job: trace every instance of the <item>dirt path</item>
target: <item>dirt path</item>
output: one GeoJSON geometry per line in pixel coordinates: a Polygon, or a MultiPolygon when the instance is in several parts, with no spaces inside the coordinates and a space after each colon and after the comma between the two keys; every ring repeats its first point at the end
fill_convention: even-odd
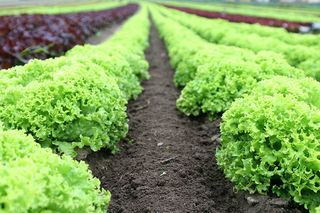
{"type": "Polygon", "coordinates": [[[103,29],[99,30],[97,34],[94,35],[89,37],[86,42],[86,43],[90,44],[95,45],[99,44],[105,41],[117,31],[118,31],[122,24],[123,23],[118,23],[117,25],[116,23],[111,25],[110,25],[103,29]]]}
{"type": "Polygon", "coordinates": [[[126,141],[121,142],[121,151],[115,155],[111,155],[105,151],[94,153],[88,156],[87,160],[93,172],[101,181],[103,186],[111,191],[112,197],[109,212],[114,213],[122,212],[131,213],[157,212],[161,213],[196,212],[202,213],[209,212],[216,213],[239,212],[288,212],[278,208],[274,211],[262,206],[255,204],[255,207],[250,206],[243,195],[235,194],[230,183],[224,179],[222,172],[218,169],[214,159],[214,151],[218,143],[219,125],[220,121],[208,122],[204,118],[190,119],[177,111],[175,104],[179,92],[172,83],[173,72],[170,67],[164,46],[160,39],[156,30],[152,27],[150,46],[146,54],[150,67],[151,79],[143,84],[145,90],[137,100],[130,102],[128,109],[130,120],[130,130],[126,141]]]}

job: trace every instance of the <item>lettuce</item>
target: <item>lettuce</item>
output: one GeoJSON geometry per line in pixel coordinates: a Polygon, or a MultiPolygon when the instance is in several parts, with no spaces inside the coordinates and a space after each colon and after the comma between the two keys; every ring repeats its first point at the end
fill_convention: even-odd
{"type": "Polygon", "coordinates": [[[262,193],[272,192],[287,199],[291,199],[300,204],[313,211],[320,203],[320,177],[319,172],[320,166],[320,148],[319,144],[320,134],[320,113],[318,109],[289,95],[285,96],[281,94],[275,94],[272,96],[262,95],[260,96],[250,95],[240,99],[237,99],[223,115],[223,122],[221,126],[221,144],[217,151],[216,156],[218,164],[223,170],[227,178],[234,182],[237,189],[249,191],[251,193],[257,192],[262,193]]]}
{"type": "Polygon", "coordinates": [[[241,27],[241,25],[222,20],[217,20],[200,17],[175,10],[161,8],[161,12],[167,16],[192,30],[203,38],[213,43],[238,47],[250,50],[257,53],[261,51],[270,51],[281,54],[290,65],[303,69],[308,76],[320,81],[320,71],[319,66],[315,66],[313,62],[318,63],[320,57],[319,50],[319,46],[315,45],[319,39],[313,36],[312,41],[313,45],[310,45],[310,40],[302,35],[291,36],[289,32],[286,36],[282,35],[281,38],[286,37],[291,38],[289,39],[280,39],[279,36],[274,36],[275,33],[271,30],[265,31],[262,35],[255,30],[248,30],[248,28],[253,28],[253,26],[241,27]]]}
{"type": "Polygon", "coordinates": [[[197,72],[193,80],[188,83],[181,92],[181,94],[177,102],[178,109],[187,115],[198,115],[201,113],[207,113],[211,119],[215,118],[216,114],[224,111],[228,109],[230,105],[235,99],[240,97],[244,94],[250,93],[256,86],[259,81],[270,78],[277,75],[290,76],[288,77],[300,78],[304,76],[302,71],[289,65],[280,57],[276,54],[271,52],[260,52],[257,54],[252,56],[251,60],[246,61],[237,56],[221,58],[220,61],[212,60],[212,62],[198,67],[197,72]]]}
{"type": "Polygon", "coordinates": [[[37,81],[33,81],[25,87],[19,86],[9,87],[0,98],[0,120],[2,120],[6,129],[23,129],[34,136],[36,140],[46,146],[58,145],[60,151],[75,155],[72,151],[77,147],[89,146],[92,150],[96,151],[105,146],[115,151],[115,143],[126,135],[128,130],[127,119],[125,108],[126,101],[113,78],[108,77],[100,67],[90,63],[83,64],[74,62],[71,66],[64,66],[57,72],[52,75],[52,80],[37,81]]]}
{"type": "Polygon", "coordinates": [[[12,130],[6,131],[0,130],[0,206],[0,212],[13,213],[21,213],[56,212],[67,213],[82,212],[93,213],[106,212],[110,199],[110,193],[99,187],[100,183],[98,179],[94,178],[85,163],[76,161],[67,156],[60,157],[48,149],[41,148],[34,140],[31,136],[26,136],[22,131],[12,130]]]}
{"type": "Polygon", "coordinates": [[[91,45],[77,46],[67,52],[66,56],[45,60],[33,60],[23,66],[19,66],[2,72],[0,78],[0,119],[4,124],[5,129],[23,129],[26,133],[31,134],[43,147],[50,147],[60,152],[75,156],[77,148],[88,147],[94,151],[107,147],[111,152],[117,151],[117,142],[126,136],[128,129],[128,121],[126,111],[127,100],[137,97],[143,91],[139,81],[149,78],[148,64],[144,57],[144,50],[148,45],[149,23],[146,8],[142,8],[138,14],[129,19],[115,35],[105,43],[95,46],[91,45]],[[130,32],[131,37],[124,37],[130,32]]]}
{"type": "Polygon", "coordinates": [[[178,109],[187,115],[199,115],[201,112],[208,113],[211,118],[214,118],[217,112],[224,112],[234,100],[235,98],[240,97],[245,93],[249,92],[256,84],[260,69],[256,64],[244,62],[240,60],[236,61],[223,60],[218,63],[204,65],[200,67],[194,80],[188,83],[186,87],[182,91],[177,103],[178,109]]]}
{"type": "Polygon", "coordinates": [[[275,76],[275,77],[259,82],[255,88],[251,93],[253,95],[260,96],[267,95],[271,96],[277,94],[281,94],[285,96],[290,96],[298,100],[306,103],[315,107],[320,108],[320,83],[312,78],[302,78],[296,79],[290,78],[283,76],[275,76]]]}

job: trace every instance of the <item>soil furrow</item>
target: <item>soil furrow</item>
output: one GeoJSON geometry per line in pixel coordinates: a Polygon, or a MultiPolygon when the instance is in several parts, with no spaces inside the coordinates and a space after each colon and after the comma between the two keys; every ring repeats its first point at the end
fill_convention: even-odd
{"type": "Polygon", "coordinates": [[[214,157],[215,150],[219,142],[219,129],[220,119],[210,123],[205,117],[189,118],[181,113],[176,108],[176,101],[180,92],[173,84],[173,71],[170,66],[166,50],[154,26],[151,28],[150,47],[145,54],[150,64],[151,79],[143,83],[144,91],[138,99],[129,103],[128,108],[130,130],[126,139],[120,143],[120,152],[114,155],[104,151],[90,154],[86,160],[89,164],[93,174],[101,180],[102,186],[111,191],[112,197],[109,212],[114,213],[136,213],[153,212],[166,213],[195,212],[203,213],[207,212],[214,213],[241,212],[256,213],[266,212],[271,213],[300,212],[296,209],[285,207],[282,201],[268,196],[249,197],[244,193],[235,193],[231,183],[225,179],[223,173],[219,170],[214,157]]]}
{"type": "Polygon", "coordinates": [[[114,23],[110,25],[109,25],[103,29],[99,30],[96,34],[91,36],[87,39],[86,43],[93,45],[97,45],[102,43],[112,36],[113,34],[117,32],[122,25],[124,23],[114,23]]]}
{"type": "Polygon", "coordinates": [[[217,141],[212,141],[211,137],[218,133],[218,122],[208,122],[203,119],[192,120],[177,111],[175,103],[179,93],[172,82],[173,72],[169,64],[165,48],[155,28],[152,27],[150,39],[150,47],[147,51],[146,56],[150,64],[151,79],[143,83],[144,91],[138,99],[129,103],[128,110],[130,121],[130,128],[127,140],[120,143],[121,151],[115,155],[111,155],[105,151],[91,154],[87,159],[94,174],[102,181],[102,185],[111,191],[112,199],[109,212],[116,212],[238,212],[239,204],[233,192],[231,184],[224,179],[214,160],[214,151],[217,141]]]}

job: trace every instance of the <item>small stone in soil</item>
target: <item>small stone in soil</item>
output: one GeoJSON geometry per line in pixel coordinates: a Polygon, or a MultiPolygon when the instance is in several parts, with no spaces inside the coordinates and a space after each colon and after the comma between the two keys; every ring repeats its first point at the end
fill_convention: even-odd
{"type": "Polygon", "coordinates": [[[162,146],[164,143],[161,142],[156,145],[158,146],[162,146]]]}
{"type": "Polygon", "coordinates": [[[248,196],[246,199],[249,205],[253,206],[254,205],[255,205],[259,203],[259,200],[254,197],[248,196]]]}
{"type": "Polygon", "coordinates": [[[200,160],[202,156],[200,153],[195,153],[194,156],[195,159],[200,160]]]}
{"type": "Polygon", "coordinates": [[[160,161],[161,164],[165,164],[177,158],[177,156],[173,156],[175,157],[171,157],[167,159],[160,161]]]}
{"type": "Polygon", "coordinates": [[[270,205],[281,207],[286,207],[290,204],[287,203],[289,202],[285,200],[280,198],[274,198],[269,201],[270,205]]]}
{"type": "Polygon", "coordinates": [[[160,175],[160,177],[167,174],[165,173],[167,172],[162,172],[160,175]]]}
{"type": "Polygon", "coordinates": [[[219,139],[220,135],[217,134],[217,135],[212,136],[211,139],[213,141],[215,141],[219,139]]]}
{"type": "Polygon", "coordinates": [[[208,126],[207,126],[204,124],[200,126],[200,129],[203,130],[208,130],[209,129],[208,126]]]}

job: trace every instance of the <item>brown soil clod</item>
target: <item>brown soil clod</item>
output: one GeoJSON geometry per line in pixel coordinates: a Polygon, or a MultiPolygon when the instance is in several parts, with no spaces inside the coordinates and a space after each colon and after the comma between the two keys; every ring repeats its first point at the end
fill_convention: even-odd
{"type": "Polygon", "coordinates": [[[192,119],[180,113],[176,108],[176,100],[179,94],[173,83],[173,71],[170,67],[165,47],[153,25],[151,32],[150,47],[145,54],[150,64],[151,79],[143,83],[144,91],[137,100],[129,102],[128,111],[130,120],[129,124],[130,128],[127,141],[135,141],[129,144],[123,140],[120,144],[120,152],[114,155],[104,151],[90,154],[86,160],[93,172],[102,182],[102,186],[111,191],[112,195],[109,212],[114,213],[122,212],[127,213],[140,213],[149,212],[170,213],[181,212],[185,213],[194,212],[204,213],[251,212],[297,212],[283,207],[283,205],[267,208],[259,203],[255,205],[249,204],[244,193],[235,193],[232,184],[224,178],[222,171],[218,168],[214,156],[215,149],[219,145],[216,141],[219,135],[219,129],[220,119],[215,122],[210,122],[205,118],[192,119]],[[134,110],[137,106],[139,110],[134,110]]]}

